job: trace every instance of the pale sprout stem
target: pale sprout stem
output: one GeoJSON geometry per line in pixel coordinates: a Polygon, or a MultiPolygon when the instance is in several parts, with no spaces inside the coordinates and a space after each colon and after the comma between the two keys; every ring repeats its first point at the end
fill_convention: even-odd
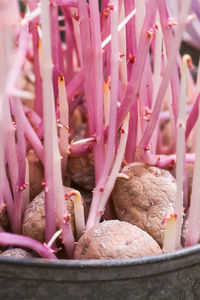
{"type": "Polygon", "coordinates": [[[80,192],[74,190],[70,192],[69,191],[68,196],[71,197],[72,195],[73,199],[74,207],[75,223],[76,227],[77,239],[79,239],[82,235],[85,230],[85,223],[84,210],[83,201],[80,192]]]}
{"type": "MultiPolygon", "coordinates": [[[[127,85],[127,67],[126,50],[126,28],[125,25],[119,33],[119,49],[120,53],[122,56],[120,59],[119,70],[119,74],[122,85],[123,95],[124,96],[126,91],[127,85]]],[[[122,6],[120,13],[120,20],[123,19],[121,20],[125,19],[125,12],[124,3],[123,1],[122,6]]]]}
{"type": "MultiPolygon", "coordinates": [[[[9,60],[9,54],[10,56],[12,52],[11,49],[11,31],[10,26],[4,24],[4,13],[6,16],[7,12],[7,7],[4,2],[0,3],[0,79],[1,77],[0,84],[0,177],[2,181],[3,176],[3,172],[5,165],[5,158],[4,160],[5,152],[4,154],[5,149],[4,145],[5,141],[6,121],[5,109],[8,104],[8,97],[5,90],[6,84],[6,79],[7,79],[10,67],[9,60]]],[[[2,200],[3,187],[0,187],[0,196],[2,200]]]]}
{"type": "Polygon", "coordinates": [[[142,134],[142,128],[141,124],[142,120],[141,119],[139,105],[140,107],[140,99],[141,98],[137,97],[137,105],[138,109],[137,114],[138,123],[137,130],[137,140],[136,145],[140,145],[139,144],[142,134]]]}
{"type": "Polygon", "coordinates": [[[128,175],[122,172],[120,172],[119,174],[118,172],[117,178],[121,178],[129,180],[130,178],[128,175]]]}
{"type": "Polygon", "coordinates": [[[124,156],[126,146],[128,135],[129,121],[130,115],[128,114],[125,119],[123,123],[121,131],[121,135],[118,149],[114,164],[112,170],[108,179],[105,185],[103,193],[99,201],[99,212],[97,216],[96,222],[98,222],[99,221],[101,216],[101,212],[103,212],[105,208],[106,203],[113,189],[116,179],[118,176],[121,166],[124,156]]]}
{"type": "Polygon", "coordinates": [[[138,46],[141,31],[144,20],[145,14],[145,0],[135,0],[135,6],[137,13],[135,17],[136,31],[136,40],[138,46]]]}
{"type": "Polygon", "coordinates": [[[182,60],[181,71],[181,90],[180,97],[179,114],[177,122],[177,149],[176,153],[177,157],[176,168],[176,183],[177,189],[175,207],[175,212],[177,216],[176,229],[176,249],[180,248],[181,246],[181,231],[183,215],[183,193],[184,167],[185,141],[185,137],[186,115],[186,111],[187,89],[187,63],[188,55],[184,55],[182,60]]]}
{"type": "Polygon", "coordinates": [[[35,97],[34,93],[30,92],[31,91],[20,90],[16,88],[13,88],[13,89],[10,94],[11,94],[11,96],[23,98],[27,100],[31,100],[31,101],[35,99],[35,97]]]}
{"type": "Polygon", "coordinates": [[[157,122],[158,122],[159,114],[161,110],[163,102],[163,98],[166,93],[167,88],[170,80],[170,76],[172,75],[175,64],[177,59],[177,55],[181,42],[182,35],[186,25],[186,21],[185,20],[188,14],[190,7],[190,0],[186,0],[186,1],[180,3],[183,5],[181,5],[179,21],[175,35],[174,40],[168,60],[163,77],[162,81],[160,85],[158,93],[156,99],[153,111],[152,112],[150,120],[146,127],[142,137],[139,144],[139,149],[143,149],[148,145],[154,130],[155,130],[157,122]]]}
{"type": "Polygon", "coordinates": [[[57,231],[56,231],[54,235],[52,237],[47,244],[48,248],[50,248],[51,249],[56,240],[62,233],[62,229],[61,229],[57,231]]]}
{"type": "Polygon", "coordinates": [[[63,231],[62,237],[65,247],[68,253],[69,257],[73,257],[74,247],[74,241],[69,222],[64,222],[64,218],[68,213],[66,207],[64,196],[64,192],[62,183],[61,166],[60,153],[59,153],[57,132],[55,112],[55,107],[52,80],[52,66],[53,68],[51,53],[50,23],[49,6],[49,2],[45,0],[41,0],[41,14],[42,36],[42,60],[41,71],[42,75],[43,97],[44,132],[45,148],[45,180],[46,186],[45,201],[46,223],[46,240],[49,240],[55,232],[56,227],[55,222],[55,210],[59,226],[63,231]]]}
{"type": "MultiPolygon", "coordinates": [[[[160,19],[158,11],[157,12],[156,17],[156,21],[157,29],[155,32],[155,47],[154,64],[153,89],[153,101],[152,106],[154,106],[155,102],[158,92],[161,81],[161,74],[162,54],[162,31],[160,23],[160,19]]],[[[152,147],[153,153],[156,153],[157,139],[158,131],[158,127],[154,132],[152,136],[152,147]]],[[[157,128],[159,125],[160,124],[157,124],[157,128]]]]}
{"type": "Polygon", "coordinates": [[[42,42],[40,38],[39,37],[38,44],[38,56],[39,62],[40,70],[42,70],[42,42]]]}
{"type": "Polygon", "coordinates": [[[29,177],[29,163],[27,157],[26,160],[26,165],[25,178],[26,188],[23,193],[23,202],[25,206],[25,209],[26,207],[30,202],[30,192],[29,177]]]}
{"type": "MultiPolygon", "coordinates": [[[[81,40],[80,35],[79,22],[73,18],[72,19],[73,27],[74,31],[74,35],[76,42],[78,52],[80,61],[80,65],[82,66],[82,62],[81,47],[81,40]]],[[[78,15],[78,13],[77,8],[72,7],[71,9],[70,7],[71,14],[73,15],[75,15],[73,14],[78,15]]]]}
{"type": "Polygon", "coordinates": [[[41,9],[39,5],[35,10],[31,11],[33,12],[28,11],[25,16],[21,21],[20,25],[23,26],[24,26],[34,19],[35,18],[40,15],[41,11],[41,9]]]}
{"type": "Polygon", "coordinates": [[[60,73],[58,79],[58,92],[59,100],[60,120],[61,125],[60,132],[60,151],[62,158],[61,164],[62,168],[62,176],[64,176],[66,169],[67,160],[68,154],[68,144],[69,146],[68,140],[69,114],[67,98],[64,76],[60,73]]]}
{"type": "Polygon", "coordinates": [[[161,72],[162,54],[162,44],[163,40],[162,35],[162,31],[160,23],[160,19],[158,11],[157,10],[156,19],[156,23],[157,27],[155,33],[155,45],[154,70],[154,77],[153,96],[153,106],[155,103],[156,97],[158,92],[161,81],[161,72]]]}
{"type": "Polygon", "coordinates": [[[103,88],[103,92],[104,108],[104,128],[106,128],[107,127],[109,123],[110,107],[110,89],[109,85],[110,83],[110,79],[108,78],[105,82],[103,88]]]}
{"type": "Polygon", "coordinates": [[[172,213],[167,213],[162,223],[163,224],[167,223],[166,224],[164,238],[163,248],[164,252],[169,252],[175,250],[176,231],[177,218],[176,214],[172,213]]]}
{"type": "MultiPolygon", "coordinates": [[[[188,230],[187,230],[185,247],[186,246],[190,246],[198,243],[199,235],[199,226],[198,226],[200,214],[200,195],[199,191],[200,183],[200,113],[199,113],[198,117],[197,126],[197,137],[196,152],[194,168],[193,179],[192,186],[191,203],[189,211],[188,230]]],[[[199,110],[200,112],[200,107],[199,106],[199,110]]]]}
{"type": "MultiPolygon", "coordinates": [[[[169,83],[167,88],[165,96],[168,100],[167,104],[169,109],[170,115],[171,125],[171,129],[174,134],[175,134],[176,128],[175,129],[176,125],[174,121],[174,118],[172,106],[173,99],[172,98],[172,88],[170,83],[169,83]]],[[[166,66],[167,64],[167,57],[166,48],[163,40],[163,48],[164,62],[166,66]]]]}
{"type": "Polygon", "coordinates": [[[94,137],[84,138],[86,139],[81,139],[77,141],[72,141],[71,144],[74,145],[82,145],[88,142],[94,142],[95,141],[95,137],[93,136],[94,137]]]}
{"type": "MultiPolygon", "coordinates": [[[[118,26],[118,31],[119,33],[122,29],[131,19],[136,13],[136,9],[135,9],[121,22],[118,26]]],[[[109,35],[102,43],[102,50],[111,40],[111,35],[109,35]]]]}
{"type": "MultiPolygon", "coordinates": [[[[192,97],[194,99],[196,99],[198,96],[200,92],[200,58],[199,61],[197,72],[197,77],[194,93],[192,97]]],[[[191,141],[191,152],[195,152],[197,137],[197,125],[195,124],[191,133],[192,136],[191,141]]]]}

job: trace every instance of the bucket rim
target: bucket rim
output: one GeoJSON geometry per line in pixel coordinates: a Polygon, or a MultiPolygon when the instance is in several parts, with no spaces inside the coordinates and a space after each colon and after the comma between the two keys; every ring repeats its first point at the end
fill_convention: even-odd
{"type": "Polygon", "coordinates": [[[39,258],[20,258],[16,257],[0,256],[0,264],[12,264],[24,266],[31,266],[54,267],[64,268],[68,267],[72,268],[76,268],[91,267],[89,268],[113,267],[117,266],[118,267],[133,266],[133,265],[137,266],[141,265],[159,263],[182,259],[186,258],[190,256],[194,256],[198,255],[200,263],[200,244],[187,247],[177,250],[166,253],[157,254],[157,255],[146,256],[131,258],[109,259],[90,259],[86,260],[64,259],[58,259],[58,260],[39,258]]]}

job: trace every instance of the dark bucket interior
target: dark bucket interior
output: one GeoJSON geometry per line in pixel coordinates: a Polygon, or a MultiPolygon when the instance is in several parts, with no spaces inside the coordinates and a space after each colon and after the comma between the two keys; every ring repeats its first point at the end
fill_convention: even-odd
{"type": "Polygon", "coordinates": [[[170,253],[146,257],[125,259],[103,260],[65,260],[53,261],[41,259],[23,259],[3,257],[0,258],[0,299],[68,299],[108,299],[183,299],[187,300],[192,299],[200,300],[200,244],[170,253]]]}

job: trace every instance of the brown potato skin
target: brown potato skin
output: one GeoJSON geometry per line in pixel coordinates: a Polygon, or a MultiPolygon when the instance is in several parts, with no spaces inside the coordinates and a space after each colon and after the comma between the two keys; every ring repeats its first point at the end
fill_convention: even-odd
{"type": "Polygon", "coordinates": [[[30,201],[32,201],[43,189],[42,182],[44,178],[44,169],[42,164],[39,159],[36,155],[33,150],[30,150],[27,155],[27,157],[29,164],[29,178],[30,196],[30,201]]]}
{"type": "Polygon", "coordinates": [[[11,248],[13,249],[9,249],[1,253],[0,252],[0,256],[14,257],[25,258],[31,258],[35,257],[28,252],[20,248],[11,248]]]}
{"type": "Polygon", "coordinates": [[[188,194],[189,204],[191,199],[192,185],[193,178],[194,168],[194,164],[188,163],[186,165],[187,169],[187,173],[188,179],[187,177],[188,183],[188,194]]]}
{"type": "Polygon", "coordinates": [[[141,164],[126,166],[126,170],[122,172],[129,176],[129,179],[119,178],[116,181],[112,194],[112,199],[116,213],[118,219],[132,223],[145,231],[153,237],[161,247],[163,245],[165,225],[162,225],[162,221],[166,213],[173,211],[176,194],[176,186],[174,177],[166,170],[141,164]]]}
{"type": "Polygon", "coordinates": [[[9,225],[9,221],[7,211],[6,205],[4,204],[2,205],[0,205],[0,226],[3,227],[7,228],[9,225]]]}
{"type": "Polygon", "coordinates": [[[75,251],[74,259],[105,259],[126,258],[142,256],[157,254],[161,253],[161,249],[154,239],[145,232],[139,228],[129,223],[117,220],[109,220],[98,224],[91,229],[85,232],[78,242],[75,251]]]}
{"type": "MultiPolygon", "coordinates": [[[[44,191],[43,191],[37,196],[36,196],[34,200],[28,205],[24,214],[24,218],[23,222],[22,231],[23,235],[28,236],[39,241],[42,243],[46,242],[45,241],[45,204],[44,191]]],[[[71,216],[70,222],[73,233],[75,234],[75,225],[74,210],[73,201],[70,197],[66,202],[67,209],[71,216]]],[[[64,187],[64,188],[64,193],[67,193],[73,189],[66,187],[64,187]]]]}
{"type": "Polygon", "coordinates": [[[90,154],[89,155],[77,157],[69,157],[68,160],[67,169],[67,173],[73,184],[77,186],[86,190],[90,191],[94,188],[95,184],[94,165],[94,161],[93,156],[94,155],[90,154]]]}
{"type": "MultiPolygon", "coordinates": [[[[189,217],[189,208],[184,215],[183,218],[182,230],[181,235],[181,243],[184,248],[185,245],[186,237],[188,229],[189,217]]],[[[200,233],[200,219],[198,222],[198,230],[200,233]]],[[[198,243],[200,243],[200,235],[199,233],[198,243]]]]}

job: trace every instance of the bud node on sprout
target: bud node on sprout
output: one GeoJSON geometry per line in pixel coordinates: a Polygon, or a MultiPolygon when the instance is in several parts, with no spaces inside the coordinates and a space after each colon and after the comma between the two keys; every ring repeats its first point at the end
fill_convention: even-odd
{"type": "Polygon", "coordinates": [[[155,36],[155,32],[152,28],[150,29],[146,32],[147,36],[147,37],[154,38],[155,36]]]}
{"type": "Polygon", "coordinates": [[[63,220],[63,224],[65,224],[69,222],[71,218],[71,214],[66,214],[68,215],[64,216],[63,220]]]}
{"type": "Polygon", "coordinates": [[[150,149],[150,145],[147,145],[144,149],[144,151],[150,151],[151,147],[150,149]]]}
{"type": "Polygon", "coordinates": [[[46,186],[45,179],[43,179],[41,183],[41,186],[44,187],[46,186]]]}
{"type": "Polygon", "coordinates": [[[135,61],[136,57],[133,55],[129,55],[129,58],[128,63],[129,63],[133,64],[135,61]]]}
{"type": "Polygon", "coordinates": [[[173,212],[170,212],[166,213],[166,214],[162,221],[162,225],[172,220],[176,220],[177,218],[177,214],[173,212]]]}
{"type": "Polygon", "coordinates": [[[150,120],[148,116],[144,115],[143,114],[142,120],[149,122],[150,120]]]}
{"type": "Polygon", "coordinates": [[[168,20],[168,28],[173,27],[171,26],[175,26],[179,23],[173,18],[169,17],[168,20]]]}
{"type": "Polygon", "coordinates": [[[107,20],[108,17],[110,12],[109,8],[105,8],[103,12],[104,15],[107,20]]]}
{"type": "Polygon", "coordinates": [[[59,79],[61,82],[64,81],[64,77],[60,72],[59,74],[59,79]]]}
{"type": "Polygon", "coordinates": [[[112,3],[108,3],[108,7],[110,10],[114,10],[114,5],[112,3]]]}
{"type": "Polygon", "coordinates": [[[98,214],[102,216],[104,214],[104,210],[100,210],[98,213],[100,213],[98,214]]]}
{"type": "Polygon", "coordinates": [[[74,12],[72,15],[73,18],[77,21],[79,21],[80,18],[78,14],[74,12]]]}
{"type": "Polygon", "coordinates": [[[16,192],[18,192],[22,191],[26,189],[28,185],[25,183],[17,187],[16,188],[16,192]]]}
{"type": "Polygon", "coordinates": [[[100,192],[104,192],[105,190],[104,186],[101,186],[99,189],[100,192]]]}

